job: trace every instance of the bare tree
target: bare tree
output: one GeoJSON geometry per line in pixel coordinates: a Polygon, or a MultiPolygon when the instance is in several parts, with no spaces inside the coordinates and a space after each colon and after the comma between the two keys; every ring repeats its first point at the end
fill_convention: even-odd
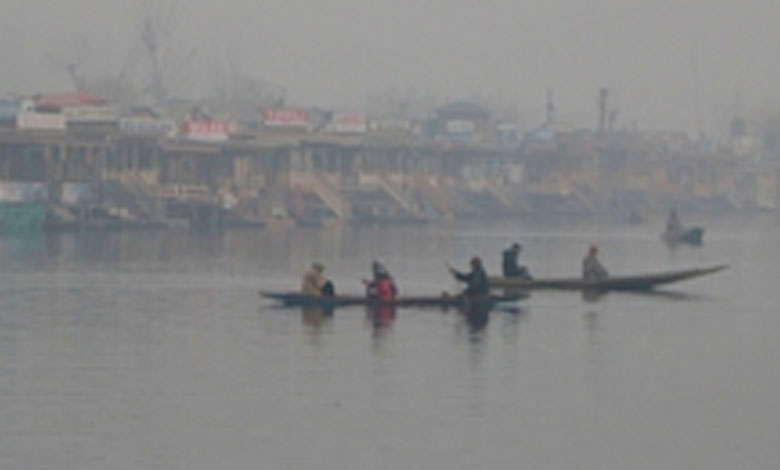
{"type": "Polygon", "coordinates": [[[91,71],[91,64],[95,55],[95,50],[90,40],[83,35],[79,35],[70,41],[62,41],[65,48],[61,53],[48,53],[49,59],[53,66],[67,74],[75,90],[94,94],[102,97],[119,106],[131,106],[137,99],[138,95],[136,87],[130,73],[135,67],[136,60],[130,56],[115,70],[97,72],[91,71]]]}
{"type": "Polygon", "coordinates": [[[143,92],[149,94],[156,103],[162,103],[174,92],[185,84],[187,77],[186,70],[195,54],[195,48],[182,48],[179,38],[180,28],[183,15],[181,7],[182,2],[178,0],[151,0],[145,4],[140,17],[139,26],[141,55],[147,67],[147,76],[144,82],[143,92]]]}
{"type": "Polygon", "coordinates": [[[49,60],[53,66],[67,75],[76,90],[97,94],[116,104],[123,106],[134,104],[143,96],[149,96],[154,103],[164,103],[168,97],[182,87],[187,80],[187,68],[195,53],[195,49],[181,47],[180,28],[183,17],[182,2],[178,0],[144,0],[138,3],[138,18],[134,37],[130,42],[124,62],[113,70],[95,72],[90,65],[94,62],[96,51],[91,40],[82,32],[73,39],[56,45],[60,52],[49,54],[49,60]]]}
{"type": "Polygon", "coordinates": [[[283,86],[278,85],[245,71],[241,64],[243,63],[235,47],[227,47],[227,52],[223,54],[218,54],[211,69],[215,74],[213,78],[213,84],[209,100],[214,111],[227,113],[241,117],[245,119],[256,118],[259,108],[276,104],[284,101],[286,90],[283,86]]]}
{"type": "Polygon", "coordinates": [[[48,55],[49,62],[57,69],[67,74],[75,90],[83,91],[87,66],[94,54],[91,43],[86,36],[79,35],[68,41],[63,41],[60,45],[61,48],[64,44],[65,49],[60,52],[50,52],[48,55]]]}
{"type": "Polygon", "coordinates": [[[369,92],[366,97],[365,104],[367,112],[372,115],[396,119],[414,119],[432,115],[436,108],[442,103],[442,99],[435,93],[431,91],[420,92],[413,87],[399,88],[393,84],[386,88],[369,92]]]}

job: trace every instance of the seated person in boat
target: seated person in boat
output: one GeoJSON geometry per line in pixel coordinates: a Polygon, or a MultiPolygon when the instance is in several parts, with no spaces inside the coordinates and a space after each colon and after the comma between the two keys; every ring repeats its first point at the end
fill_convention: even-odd
{"type": "Polygon", "coordinates": [[[597,257],[598,253],[598,249],[596,245],[591,245],[587,255],[583,260],[582,266],[583,272],[583,278],[587,280],[601,280],[609,278],[609,274],[605,267],[601,264],[597,257]]]}
{"type": "Polygon", "coordinates": [[[504,250],[502,255],[503,259],[503,276],[509,278],[518,278],[527,280],[531,280],[533,279],[526,267],[518,264],[518,258],[522,250],[522,246],[518,243],[514,243],[508,249],[504,250]]]}
{"type": "Polygon", "coordinates": [[[335,295],[335,289],[332,282],[323,275],[325,269],[324,265],[316,261],[304,274],[302,281],[302,285],[301,289],[303,294],[315,296],[331,296],[335,295]]]}
{"type": "Polygon", "coordinates": [[[677,232],[682,229],[682,225],[680,220],[675,210],[673,208],[669,214],[667,221],[666,228],[666,232],[669,233],[677,232]]]}
{"type": "Polygon", "coordinates": [[[397,294],[397,289],[393,279],[386,267],[379,261],[372,262],[372,268],[373,280],[368,280],[364,279],[363,281],[366,286],[366,297],[375,298],[382,301],[394,300],[397,294]]]}
{"type": "Polygon", "coordinates": [[[466,283],[466,288],[462,291],[462,295],[468,297],[481,297],[488,296],[490,290],[488,278],[481,261],[480,257],[473,257],[470,262],[471,270],[467,273],[462,273],[449,266],[449,269],[452,275],[459,281],[466,283]]]}

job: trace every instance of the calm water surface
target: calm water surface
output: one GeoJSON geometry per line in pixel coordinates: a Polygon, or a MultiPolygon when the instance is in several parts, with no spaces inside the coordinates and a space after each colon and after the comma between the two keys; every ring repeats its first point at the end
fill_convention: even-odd
{"type": "Polygon", "coordinates": [[[669,250],[657,238],[663,219],[635,227],[605,221],[466,223],[427,226],[241,230],[216,235],[150,232],[8,237],[0,239],[0,469],[441,469],[508,468],[559,469],[775,469],[780,459],[780,222],[773,216],[698,219],[707,227],[704,247],[669,250]],[[389,318],[373,318],[361,307],[338,310],[332,315],[276,308],[258,296],[256,290],[297,288],[300,274],[314,258],[324,261],[340,292],[359,292],[373,257],[383,258],[405,293],[434,293],[455,288],[442,262],[464,267],[472,253],[483,257],[489,269],[497,270],[501,249],[516,239],[525,244],[523,259],[537,276],[576,274],[589,243],[599,242],[603,262],[615,274],[730,262],[731,270],[680,285],[669,295],[610,294],[592,302],[575,293],[534,293],[517,312],[494,311],[483,322],[470,322],[455,311],[406,309],[389,318]]]}

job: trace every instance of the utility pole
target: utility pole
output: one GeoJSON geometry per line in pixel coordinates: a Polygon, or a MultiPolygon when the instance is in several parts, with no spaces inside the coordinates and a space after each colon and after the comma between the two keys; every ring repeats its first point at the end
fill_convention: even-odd
{"type": "Polygon", "coordinates": [[[550,127],[554,120],[555,104],[554,106],[553,90],[548,88],[546,95],[546,110],[545,127],[550,127]]]}
{"type": "Polygon", "coordinates": [[[606,118],[607,118],[606,114],[608,93],[608,88],[601,88],[599,91],[598,106],[599,110],[598,129],[598,133],[603,134],[605,130],[606,118]]]}

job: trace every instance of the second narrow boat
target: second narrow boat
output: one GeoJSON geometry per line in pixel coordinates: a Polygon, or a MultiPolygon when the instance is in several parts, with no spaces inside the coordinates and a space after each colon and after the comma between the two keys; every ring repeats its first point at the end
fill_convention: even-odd
{"type": "Polygon", "coordinates": [[[634,291],[648,291],[660,286],[696,278],[716,273],[726,269],[728,265],[722,264],[703,268],[698,268],[647,274],[620,276],[615,276],[600,280],[588,280],[581,278],[555,278],[527,280],[515,278],[491,277],[489,281],[492,288],[504,288],[529,290],[535,289],[586,290],[607,291],[611,290],[634,291]]]}

